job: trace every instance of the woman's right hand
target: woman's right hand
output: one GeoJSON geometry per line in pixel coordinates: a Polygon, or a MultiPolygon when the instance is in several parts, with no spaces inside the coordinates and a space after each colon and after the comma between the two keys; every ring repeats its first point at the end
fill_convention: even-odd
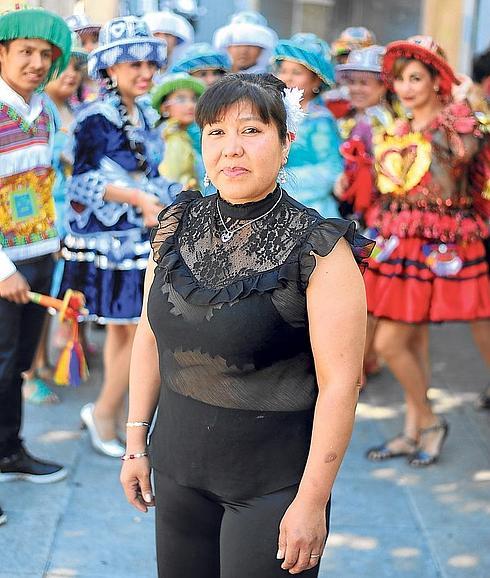
{"type": "Polygon", "coordinates": [[[155,506],[150,476],[151,470],[148,456],[139,458],[129,459],[123,462],[120,476],[120,480],[128,502],[141,512],[147,512],[149,507],[155,506]]]}
{"type": "Polygon", "coordinates": [[[147,193],[141,192],[138,199],[138,205],[142,211],[143,221],[145,226],[149,228],[158,225],[158,217],[159,213],[163,210],[164,206],[159,203],[158,199],[154,196],[147,193]]]}

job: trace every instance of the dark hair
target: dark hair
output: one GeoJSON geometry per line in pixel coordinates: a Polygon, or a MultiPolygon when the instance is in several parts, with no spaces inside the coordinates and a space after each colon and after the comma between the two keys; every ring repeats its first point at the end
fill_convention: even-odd
{"type": "Polygon", "coordinates": [[[418,62],[427,69],[432,79],[436,79],[435,78],[440,75],[436,68],[435,68],[429,64],[427,64],[419,59],[415,58],[400,57],[395,60],[393,66],[392,73],[394,79],[399,78],[406,67],[410,62],[418,62]]]}
{"type": "Polygon", "coordinates": [[[151,173],[152,169],[146,157],[146,151],[144,143],[135,141],[132,137],[132,131],[133,127],[130,121],[127,108],[122,101],[118,88],[110,85],[110,78],[106,70],[102,70],[102,75],[106,81],[106,85],[105,89],[108,94],[112,94],[119,98],[118,110],[122,120],[122,129],[125,134],[131,149],[137,161],[138,169],[142,171],[148,177],[151,173]]]}
{"type": "Polygon", "coordinates": [[[484,79],[490,76],[490,50],[488,50],[484,53],[479,55],[474,59],[473,64],[472,76],[474,81],[477,83],[481,83],[484,79]]]}
{"type": "Polygon", "coordinates": [[[250,103],[262,121],[267,124],[275,123],[281,143],[286,142],[287,132],[287,116],[283,100],[283,90],[287,87],[283,82],[271,74],[255,74],[237,73],[235,74],[228,74],[208,88],[198,101],[196,109],[196,121],[202,130],[205,125],[214,123],[223,118],[227,109],[237,103],[250,103]]]}

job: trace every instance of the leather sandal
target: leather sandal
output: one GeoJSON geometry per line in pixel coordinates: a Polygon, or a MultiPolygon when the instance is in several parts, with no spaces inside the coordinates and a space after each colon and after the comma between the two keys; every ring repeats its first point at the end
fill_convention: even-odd
{"type": "Polygon", "coordinates": [[[439,460],[440,455],[449,431],[449,425],[443,418],[439,423],[433,426],[426,428],[420,430],[420,437],[421,441],[425,434],[436,432],[443,432],[439,442],[436,453],[431,454],[422,449],[419,442],[419,448],[408,457],[408,464],[414,467],[426,467],[435,463],[439,460]]]}
{"type": "Polygon", "coordinates": [[[402,433],[401,433],[390,440],[384,442],[381,446],[373,447],[366,452],[366,457],[372,461],[382,461],[394,458],[412,455],[418,446],[417,441],[410,437],[402,433]],[[390,443],[399,439],[404,441],[410,448],[408,451],[394,451],[389,448],[390,443]]]}

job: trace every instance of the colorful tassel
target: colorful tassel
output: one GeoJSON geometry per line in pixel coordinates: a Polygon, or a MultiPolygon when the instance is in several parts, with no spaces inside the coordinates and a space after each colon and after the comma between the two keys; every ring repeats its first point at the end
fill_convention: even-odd
{"type": "Polygon", "coordinates": [[[72,337],[67,343],[65,347],[61,353],[57,363],[54,376],[54,380],[57,385],[70,385],[76,387],[80,386],[82,382],[87,380],[89,375],[88,368],[83,350],[79,340],[78,329],[78,323],[75,321],[71,321],[72,327],[72,337]]]}
{"type": "Polygon", "coordinates": [[[57,299],[47,295],[29,292],[29,297],[31,301],[45,307],[51,307],[56,309],[59,313],[59,318],[61,322],[65,322],[70,324],[72,332],[71,338],[67,342],[59,357],[56,367],[54,377],[55,383],[59,385],[71,385],[77,387],[88,378],[88,369],[84,353],[79,338],[79,330],[78,321],[79,317],[87,314],[88,312],[84,307],[85,303],[85,299],[82,293],[68,289],[63,300],[57,299]]]}

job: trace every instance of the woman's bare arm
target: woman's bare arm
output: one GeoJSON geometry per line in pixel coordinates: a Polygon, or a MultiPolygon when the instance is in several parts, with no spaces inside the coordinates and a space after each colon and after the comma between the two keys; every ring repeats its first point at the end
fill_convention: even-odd
{"type": "Polygon", "coordinates": [[[310,337],[314,358],[319,391],[315,411],[311,444],[306,466],[297,495],[281,522],[279,545],[279,556],[284,558],[283,568],[294,574],[314,566],[318,561],[316,555],[322,553],[325,537],[325,510],[333,484],[349,442],[352,432],[361,376],[366,326],[366,305],[364,284],[358,267],[346,241],[342,238],[327,257],[316,257],[317,265],[311,277],[307,291],[307,303],[310,337]]]}
{"type": "MultiPolygon", "coordinates": [[[[132,351],[130,369],[129,402],[128,422],[144,421],[151,422],[157,405],[160,385],[160,376],[156,340],[148,321],[147,312],[148,293],[154,276],[155,262],[150,258],[145,278],[144,298],[142,314],[135,335],[132,351]]],[[[133,453],[142,451],[146,445],[146,431],[142,428],[128,428],[127,437],[127,451],[133,453]]]]}
{"type": "MultiPolygon", "coordinates": [[[[157,347],[155,337],[149,325],[147,314],[147,307],[149,290],[153,280],[156,264],[150,256],[146,274],[142,314],[136,332],[131,355],[128,422],[151,422],[157,405],[160,387],[160,377],[157,347]]],[[[150,466],[148,458],[136,458],[124,462],[121,474],[121,481],[128,501],[141,511],[146,512],[148,507],[154,505],[150,476],[150,466]]],[[[129,427],[127,433],[126,455],[146,452],[148,428],[144,427],[129,427]]]]}

